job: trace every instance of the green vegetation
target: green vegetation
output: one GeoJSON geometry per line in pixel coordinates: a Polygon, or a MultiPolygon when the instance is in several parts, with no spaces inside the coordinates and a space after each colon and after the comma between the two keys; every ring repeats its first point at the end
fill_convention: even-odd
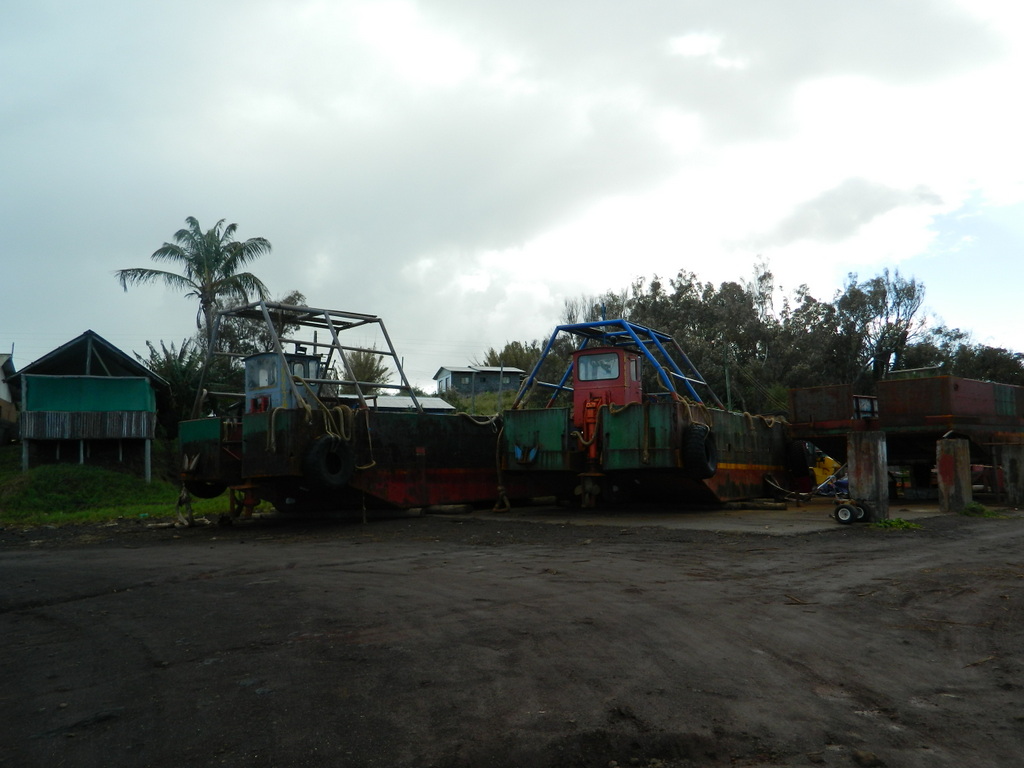
{"type": "Polygon", "coordinates": [[[458,411],[480,416],[490,416],[498,413],[512,404],[516,394],[515,390],[509,389],[501,393],[493,392],[485,392],[479,393],[474,396],[462,395],[453,390],[443,393],[442,398],[455,407],[458,411]]]}
{"type": "MultiPolygon", "coordinates": [[[[226,300],[248,302],[251,295],[266,300],[269,295],[266,286],[254,273],[240,271],[243,267],[271,250],[271,244],[265,238],[259,237],[236,241],[237,223],[225,225],[223,218],[204,233],[196,217],[186,217],[187,227],[175,232],[173,244],[166,242],[151,255],[152,260],[179,266],[181,273],[141,267],[116,270],[115,275],[125,291],[131,286],[152,283],[162,283],[173,290],[184,291],[188,297],[198,298],[200,306],[196,325],[202,329],[202,340],[207,346],[212,336],[215,314],[226,300]]],[[[179,351],[163,348],[161,354],[149,343],[151,363],[162,359],[170,366],[180,368],[174,375],[181,380],[182,392],[192,386],[198,393],[211,375],[205,363],[195,381],[193,370],[200,357],[186,349],[184,342],[179,351]]],[[[202,404],[197,394],[190,413],[196,416],[202,404]]],[[[174,394],[178,401],[175,407],[184,408],[180,391],[174,394]]],[[[202,354],[203,360],[209,360],[209,356],[202,354]]]]}
{"type": "MultiPolygon", "coordinates": [[[[67,464],[44,465],[22,473],[20,463],[20,446],[0,447],[0,525],[27,526],[96,522],[125,518],[150,519],[175,518],[179,488],[171,482],[155,479],[150,483],[124,472],[89,465],[67,464]]],[[[223,496],[212,500],[193,500],[196,515],[218,515],[227,511],[228,497],[223,496]]]]}
{"type": "MultiPolygon", "coordinates": [[[[683,270],[669,279],[640,277],[624,290],[566,300],[561,323],[566,324],[620,317],[673,336],[715,393],[733,408],[765,414],[788,409],[787,389],[835,384],[852,384],[859,394],[873,394],[878,381],[895,373],[913,375],[913,370],[1024,386],[1024,354],[974,343],[969,332],[930,324],[923,314],[925,285],[894,270],[863,281],[851,273],[842,289],[830,297],[815,298],[806,284],[784,293],[766,263],[757,263],[752,279],[714,283],[701,281],[695,273],[683,270]]],[[[501,349],[487,349],[483,363],[513,365],[529,370],[545,345],[538,341],[510,341],[501,349]]],[[[540,379],[550,381],[564,370],[571,349],[555,349],[558,371],[545,371],[540,379]]]]}
{"type": "Polygon", "coordinates": [[[265,238],[257,237],[240,242],[235,240],[236,223],[225,225],[223,219],[204,232],[196,218],[189,216],[186,220],[187,227],[175,233],[173,243],[165,243],[150,256],[153,260],[178,265],[183,272],[177,273],[148,268],[131,268],[118,270],[115,274],[125,292],[131,286],[156,282],[164,284],[171,289],[185,291],[187,296],[199,298],[200,305],[196,324],[203,328],[208,340],[213,327],[214,316],[223,299],[232,298],[247,301],[252,294],[264,300],[269,296],[266,287],[253,273],[239,271],[248,263],[271,251],[271,244],[265,238]]]}
{"type": "Polygon", "coordinates": [[[990,509],[980,502],[972,501],[965,505],[964,509],[959,514],[966,516],[991,518],[996,517],[1001,517],[1000,514],[990,509]]]}
{"type": "MultiPolygon", "coordinates": [[[[349,351],[346,356],[348,364],[355,381],[385,384],[391,383],[392,375],[387,362],[375,345],[372,349],[349,351]]],[[[367,387],[362,387],[365,396],[378,394],[382,391],[375,387],[367,387]]],[[[342,387],[342,392],[353,394],[356,389],[352,385],[342,387]]]]}
{"type": "Polygon", "coordinates": [[[910,522],[901,518],[891,518],[879,521],[870,524],[870,528],[889,530],[917,530],[923,527],[918,524],[910,522]]]}

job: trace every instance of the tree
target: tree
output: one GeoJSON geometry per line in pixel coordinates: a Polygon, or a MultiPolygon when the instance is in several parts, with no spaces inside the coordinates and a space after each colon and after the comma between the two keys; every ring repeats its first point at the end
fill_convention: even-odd
{"type": "Polygon", "coordinates": [[[154,261],[178,265],[182,273],[149,268],[131,268],[119,270],[115,273],[123,289],[127,291],[129,286],[160,282],[173,289],[185,291],[187,297],[198,298],[200,306],[197,316],[197,326],[204,329],[206,340],[210,338],[215,313],[223,299],[233,298],[248,301],[250,294],[265,300],[268,294],[266,287],[253,273],[239,271],[252,261],[271,251],[271,243],[260,236],[239,242],[234,239],[238,224],[224,225],[224,218],[204,233],[196,218],[189,216],[186,220],[187,227],[174,233],[173,243],[165,243],[150,256],[154,261]]]}
{"type": "Polygon", "coordinates": [[[167,436],[173,439],[177,434],[179,422],[189,418],[196,390],[199,385],[202,370],[204,354],[194,342],[185,339],[177,350],[173,341],[168,348],[161,339],[159,351],[152,342],[147,341],[148,356],[144,357],[135,352],[135,357],[150,370],[165,380],[169,385],[166,405],[160,409],[158,421],[167,436]]]}
{"type": "MultiPolygon", "coordinates": [[[[271,250],[270,242],[261,237],[253,238],[241,242],[234,240],[237,224],[224,225],[224,218],[204,233],[196,217],[187,217],[187,227],[175,232],[173,243],[166,243],[151,255],[152,260],[180,265],[182,273],[148,268],[129,268],[114,272],[126,292],[129,286],[160,282],[173,289],[186,291],[186,296],[198,298],[200,306],[197,316],[197,326],[203,329],[207,345],[212,333],[215,313],[222,300],[232,298],[247,301],[251,293],[264,300],[268,293],[265,285],[253,273],[239,271],[242,267],[271,250]]],[[[207,353],[191,415],[197,415],[201,405],[203,381],[208,377],[210,357],[207,353]]]]}
{"type": "Polygon", "coordinates": [[[518,368],[528,373],[532,371],[543,351],[543,347],[541,343],[535,340],[526,343],[515,341],[509,342],[499,351],[492,347],[488,349],[479,365],[493,367],[518,368]]]}
{"type": "Polygon", "coordinates": [[[971,335],[959,329],[951,329],[941,325],[929,330],[921,340],[907,347],[901,361],[901,367],[905,369],[924,369],[930,375],[942,374],[1015,385],[1024,385],[1024,354],[972,342],[971,335]]]}
{"type": "Polygon", "coordinates": [[[849,365],[843,381],[861,385],[863,389],[886,376],[889,370],[900,366],[900,360],[907,345],[924,330],[924,321],[917,316],[924,299],[924,285],[913,279],[905,280],[897,269],[891,276],[887,268],[882,274],[862,284],[857,282],[857,274],[850,273],[844,292],[834,301],[839,323],[838,334],[839,347],[845,351],[849,365]]]}
{"type": "Polygon", "coordinates": [[[787,387],[809,387],[836,383],[839,356],[836,351],[835,330],[837,326],[836,311],[833,304],[815,299],[806,285],[801,285],[795,290],[792,302],[787,296],[783,301],[772,364],[773,378],[787,387]]]}
{"type": "Polygon", "coordinates": [[[1024,354],[1013,352],[1009,350],[980,344],[967,347],[962,347],[954,360],[953,371],[954,375],[981,380],[1018,385],[1024,385],[1024,354]]]}
{"type": "Polygon", "coordinates": [[[576,298],[566,298],[563,303],[562,324],[573,324],[598,321],[606,319],[630,319],[630,293],[626,289],[618,292],[607,291],[599,296],[582,295],[576,298]]]}
{"type": "MultiPolygon", "coordinates": [[[[234,354],[245,356],[273,350],[273,335],[263,319],[253,319],[234,316],[223,316],[218,330],[217,349],[229,351],[234,354]]],[[[296,323],[290,322],[287,312],[272,309],[269,314],[278,338],[284,337],[301,327],[296,323]]],[[[293,290],[283,297],[275,299],[273,303],[295,306],[303,306],[306,301],[305,295],[297,290],[293,290]]],[[[245,299],[238,297],[225,301],[225,309],[237,308],[249,302],[245,299]]]]}
{"type": "MultiPolygon", "coordinates": [[[[627,290],[565,300],[563,324],[600,319],[603,308],[609,317],[622,317],[673,336],[716,395],[738,409],[761,413],[785,410],[787,389],[835,384],[853,384],[859,394],[872,394],[876,382],[896,370],[941,366],[945,374],[1024,385],[1024,354],[972,343],[968,334],[940,327],[928,331],[922,313],[925,285],[887,270],[863,283],[851,272],[842,291],[836,291],[832,301],[818,301],[803,284],[790,296],[783,296],[776,312],[774,275],[764,260],[755,263],[753,279],[716,285],[700,281],[695,273],[683,269],[665,282],[658,276],[636,279],[627,290]]],[[[514,364],[518,354],[533,351],[537,343],[510,342],[500,351],[489,349],[483,362],[514,364]]],[[[558,380],[574,349],[555,345],[560,371],[549,372],[550,353],[541,380],[558,380]]]]}
{"type": "MultiPolygon", "coordinates": [[[[389,384],[392,378],[392,373],[383,356],[374,347],[373,350],[351,350],[345,356],[355,381],[382,384],[389,384]]],[[[363,394],[367,396],[378,394],[380,388],[374,387],[362,387],[363,394]]],[[[354,393],[354,386],[349,385],[342,388],[345,393],[354,393]]]]}

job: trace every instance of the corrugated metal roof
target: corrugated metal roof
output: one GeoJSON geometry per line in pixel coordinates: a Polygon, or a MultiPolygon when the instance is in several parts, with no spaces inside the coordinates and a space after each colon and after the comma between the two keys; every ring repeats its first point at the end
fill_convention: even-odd
{"type": "Polygon", "coordinates": [[[526,372],[521,369],[514,367],[472,366],[442,366],[433,377],[434,380],[438,380],[443,377],[443,372],[456,373],[502,373],[512,375],[525,375],[526,372]]]}
{"type": "Polygon", "coordinates": [[[165,380],[91,330],[87,331],[26,366],[10,378],[18,385],[17,380],[24,374],[51,375],[89,375],[123,377],[147,377],[155,387],[165,388],[169,386],[165,380]]]}
{"type": "MultiPolygon", "coordinates": [[[[381,410],[415,410],[415,406],[411,397],[405,396],[386,396],[377,398],[377,408],[381,410]]],[[[417,396],[417,400],[425,411],[456,411],[455,407],[439,397],[425,396],[417,396]]]]}
{"type": "Polygon", "coordinates": [[[478,372],[486,372],[512,374],[525,374],[524,370],[510,366],[502,366],[498,367],[492,366],[471,366],[471,369],[478,372]]]}

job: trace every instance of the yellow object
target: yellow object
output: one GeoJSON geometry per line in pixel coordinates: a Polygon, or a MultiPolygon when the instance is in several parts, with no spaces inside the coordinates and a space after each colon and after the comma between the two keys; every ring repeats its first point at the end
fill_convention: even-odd
{"type": "Polygon", "coordinates": [[[842,466],[839,462],[818,449],[815,449],[815,463],[811,468],[814,474],[814,481],[816,485],[821,485],[842,466]]]}

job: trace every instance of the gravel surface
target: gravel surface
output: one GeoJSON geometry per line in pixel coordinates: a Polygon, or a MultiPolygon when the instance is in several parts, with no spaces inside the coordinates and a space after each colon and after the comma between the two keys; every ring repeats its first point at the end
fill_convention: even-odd
{"type": "Polygon", "coordinates": [[[266,518],[230,527],[156,528],[133,522],[59,529],[0,530],[0,677],[0,766],[364,766],[460,768],[775,766],[1020,766],[1024,749],[1024,518],[927,517],[912,532],[832,525],[788,535],[706,530],[605,520],[605,524],[529,521],[492,515],[413,517],[360,523],[266,518]]]}

